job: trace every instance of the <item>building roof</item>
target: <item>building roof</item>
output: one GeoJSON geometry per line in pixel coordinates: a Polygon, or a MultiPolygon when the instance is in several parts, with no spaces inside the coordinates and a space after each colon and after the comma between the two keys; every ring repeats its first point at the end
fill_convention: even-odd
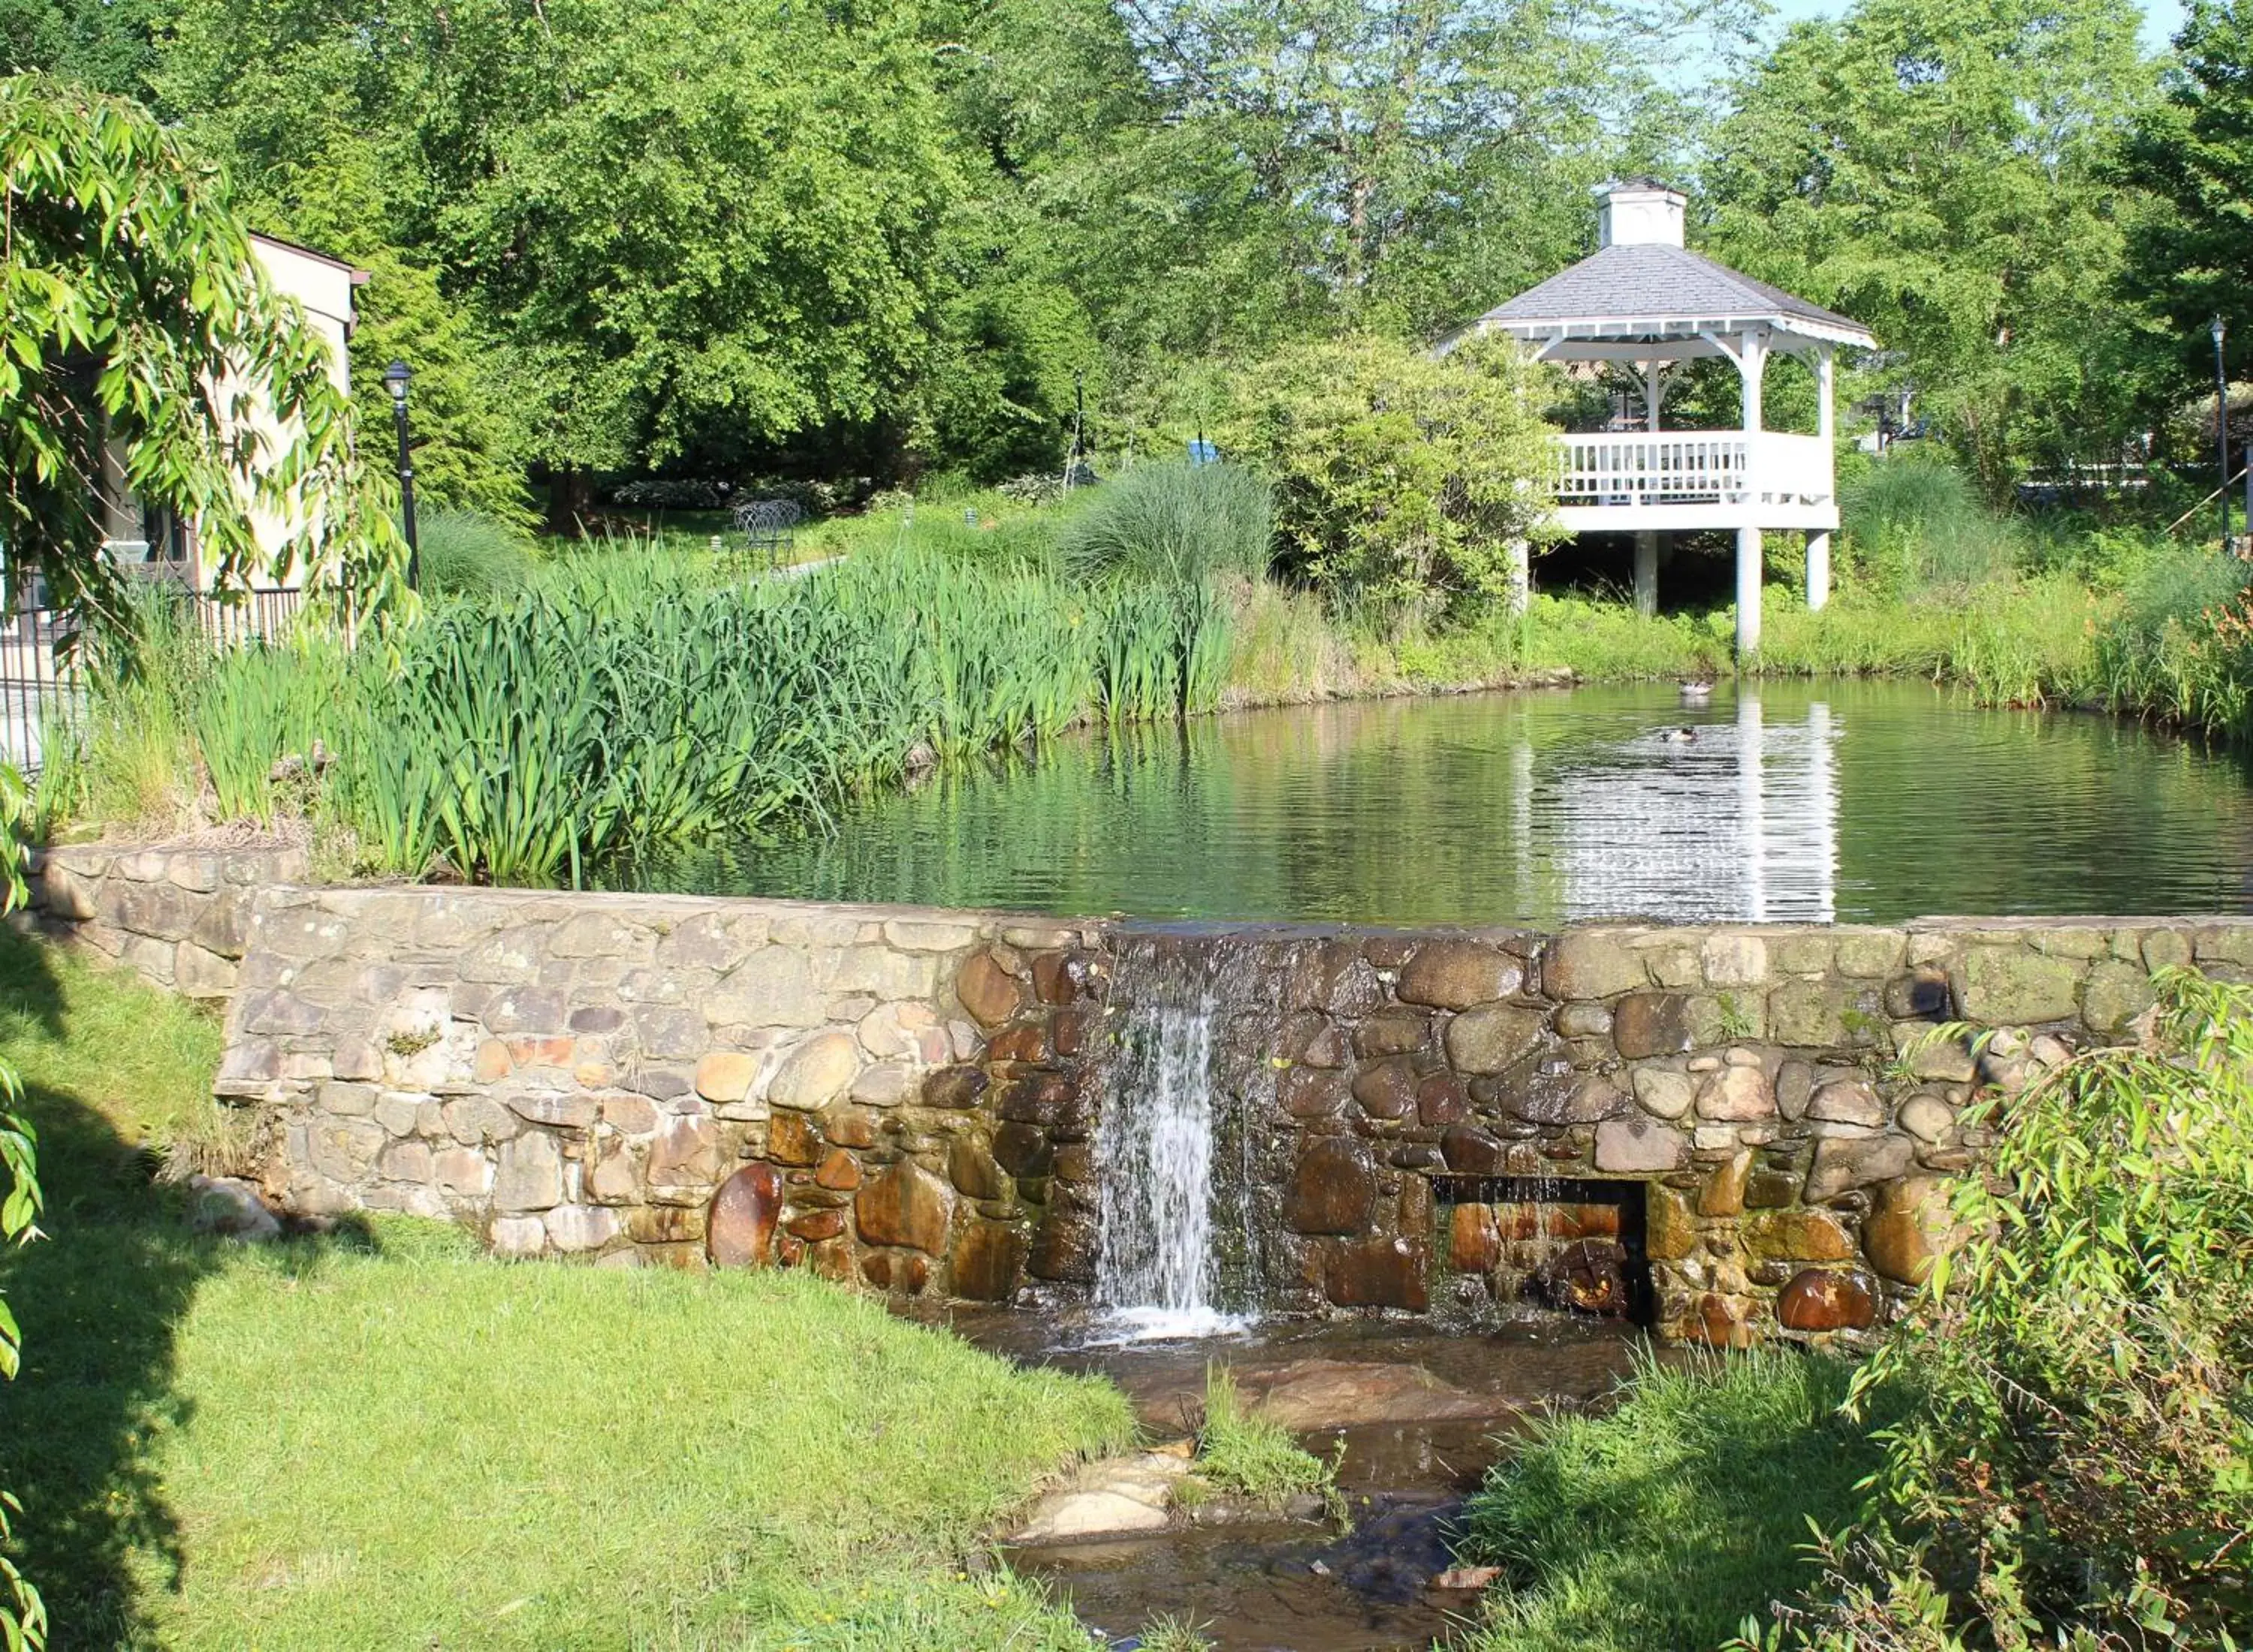
{"type": "Polygon", "coordinates": [[[1525,338],[1636,337],[1738,330],[1745,325],[1764,324],[1826,342],[1871,347],[1875,338],[1861,324],[1734,270],[1680,246],[1647,240],[1608,246],[1482,316],[1466,331],[1503,331],[1525,338]]]}
{"type": "Polygon", "coordinates": [[[348,273],[354,286],[366,284],[369,278],[368,273],[334,255],[264,232],[254,230],[248,232],[250,239],[307,257],[348,273]]]}

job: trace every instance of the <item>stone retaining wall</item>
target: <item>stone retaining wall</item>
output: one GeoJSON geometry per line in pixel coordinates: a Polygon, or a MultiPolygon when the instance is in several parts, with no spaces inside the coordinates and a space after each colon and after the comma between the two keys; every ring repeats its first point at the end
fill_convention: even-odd
{"type": "Polygon", "coordinates": [[[232,995],[247,941],[251,896],[262,887],[304,882],[310,875],[310,856],[303,847],[289,846],[211,848],[190,847],[123,847],[93,845],[61,847],[35,853],[31,871],[31,910],[42,926],[66,934],[133,968],[152,982],[195,1000],[216,1002],[232,995]]]}
{"type": "MultiPolygon", "coordinates": [[[[253,897],[220,1093],[269,1112],[278,1148],[269,1188],[298,1211],[402,1210],[469,1222],[505,1254],[584,1254],[606,1263],[798,1264],[899,1294],[1008,1301],[1029,1286],[1090,1284],[1096,1239],[1093,1139],[1120,1029],[1135,1012],[1112,984],[1124,949],[1228,947],[1241,986],[1223,1018],[1257,1136],[1246,1206],[1265,1227],[1270,1301],[1291,1308],[1450,1309],[1516,1293],[1536,1262],[1647,1262],[1662,1329],[1719,1343],[1854,1332],[1885,1321],[1946,1241],[1944,1183],[1985,1145],[1960,1116],[1982,1090],[2011,1094],[2075,1049],[2131,1037],[2155,966],[2190,963],[2227,975],[2253,965],[2253,923],[2183,919],[2069,922],[1929,921],[1898,928],[1596,926],[1559,935],[1276,931],[1183,935],[984,914],[686,897],[461,889],[264,888],[253,897]],[[1931,1037],[1936,1022],[1960,1019],[1998,1033],[1982,1055],[1931,1037]]],[[[83,906],[114,936],[185,947],[206,944],[165,885],[213,897],[233,875],[152,878],[153,862],[117,856],[83,906]]]]}

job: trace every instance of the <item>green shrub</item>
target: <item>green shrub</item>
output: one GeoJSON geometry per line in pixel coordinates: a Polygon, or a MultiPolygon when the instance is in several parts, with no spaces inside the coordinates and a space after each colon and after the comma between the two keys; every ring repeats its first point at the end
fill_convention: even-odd
{"type": "Polygon", "coordinates": [[[1296,346],[1245,374],[1222,432],[1223,445],[1245,455],[1276,480],[1276,525],[1284,565],[1337,599],[1366,604],[1392,624],[1433,619],[1442,610],[1509,592],[1513,540],[1538,548],[1559,536],[1549,504],[1555,464],[1552,429],[1538,417],[1538,376],[1506,341],[1472,340],[1443,358],[1394,338],[1368,335],[1296,346]]]}
{"type": "Polygon", "coordinates": [[[2117,617],[2099,634],[2096,665],[2103,699],[2114,709],[2142,713],[2223,733],[2242,735],[2249,731],[2249,705],[2253,705],[2253,652],[2236,608],[2249,577],[2246,565],[2196,547],[2182,547],[2152,559],[2128,583],[2117,617]]]}
{"type": "Polygon", "coordinates": [[[1965,1126],[1998,1133],[1988,1173],[1957,1182],[1952,1214],[1967,1241],[1929,1280],[1920,1314],[1857,1378],[1859,1391],[1897,1382],[1917,1398],[1909,1414],[1878,1436],[1887,1449],[1866,1515],[1821,1544],[1831,1576],[1818,1602],[1770,1633],[1762,1644],[1846,1652],[1872,1648],[2191,1649],[2243,1643],[2253,1632],[2253,990],[2170,970],[2158,979],[2160,1016],[2152,1046],[2085,1052],[2014,1097],[1992,1097],[1966,1112],[1965,1126]]]}
{"type": "Polygon", "coordinates": [[[1057,546],[1066,576],[1083,584],[1126,576],[1153,582],[1203,585],[1217,575],[1261,575],[1270,558],[1273,529],[1273,492],[1266,482],[1239,465],[1164,463],[1142,464],[1092,491],[1092,496],[1062,527],[1057,546]]]}
{"type": "Polygon", "coordinates": [[[513,594],[527,582],[534,563],[527,540],[506,522],[473,511],[436,510],[417,519],[421,581],[425,591],[450,596],[504,596],[513,594]]]}

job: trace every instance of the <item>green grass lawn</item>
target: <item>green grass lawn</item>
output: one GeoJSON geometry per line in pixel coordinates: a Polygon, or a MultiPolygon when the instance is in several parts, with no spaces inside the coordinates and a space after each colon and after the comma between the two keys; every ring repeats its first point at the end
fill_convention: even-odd
{"type": "Polygon", "coordinates": [[[22,1378],[0,1392],[0,1481],[23,1495],[22,1560],[48,1596],[59,1648],[523,1648],[1085,1649],[1085,1634],[1032,1586],[962,1565],[979,1535],[1064,1460],[1122,1443],[1133,1427],[1124,1398],[1102,1382],[1022,1371],[813,1279],[767,1273],[700,1276],[492,1262],[449,1227],[390,1220],[359,1232],[250,1251],[189,1237],[174,1193],[150,1183],[148,1145],[200,1126],[219,1038],[209,1020],[130,979],[11,937],[0,941],[0,1050],[23,1070],[51,1201],[45,1239],[0,1263],[27,1339],[22,1378]]]}
{"type": "Polygon", "coordinates": [[[1463,1640],[1468,1652],[1708,1652],[1729,1638],[1748,1614],[1768,1619],[1770,1602],[1794,1600],[1817,1576],[1801,1554],[1810,1516],[1834,1530],[1859,1505],[1856,1484],[1877,1465],[1878,1449],[1864,1429],[1836,1415],[1852,1368],[1835,1358],[1781,1350],[1638,1370],[1616,1409],[1601,1416],[1559,1418],[1493,1471],[1468,1508],[1468,1554],[1503,1564],[1507,1577],[1487,1594],[1485,1622],[1463,1640]]]}

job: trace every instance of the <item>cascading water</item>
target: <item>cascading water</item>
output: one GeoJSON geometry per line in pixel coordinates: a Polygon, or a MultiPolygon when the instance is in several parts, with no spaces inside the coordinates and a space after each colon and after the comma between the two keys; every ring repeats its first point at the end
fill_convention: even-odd
{"type": "Polygon", "coordinates": [[[1257,1274],[1258,1233],[1246,1192],[1254,1184],[1241,1083],[1231,1084],[1224,1054],[1234,994],[1226,948],[1175,938],[1147,938],[1121,946],[1110,991],[1118,1044],[1107,1067],[1095,1148],[1099,1225],[1096,1301],[1120,1328],[1137,1336],[1189,1336],[1240,1328],[1257,1274]]]}

